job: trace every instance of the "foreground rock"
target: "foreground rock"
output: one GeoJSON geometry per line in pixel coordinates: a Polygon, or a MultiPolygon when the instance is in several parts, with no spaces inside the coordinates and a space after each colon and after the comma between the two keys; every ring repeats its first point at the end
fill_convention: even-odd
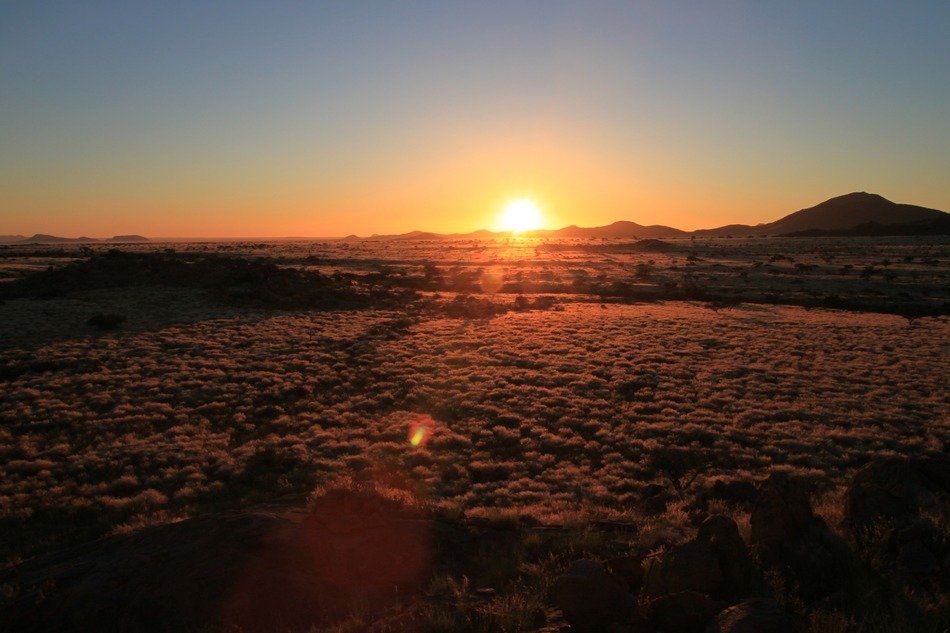
{"type": "Polygon", "coordinates": [[[648,563],[643,582],[643,591],[646,596],[655,598],[682,592],[694,592],[727,601],[732,601],[748,595],[753,591],[755,572],[748,551],[733,520],[722,515],[714,515],[703,522],[695,539],[673,547],[658,558],[651,559],[648,563]]]}
{"type": "Polygon", "coordinates": [[[903,583],[936,591],[938,595],[946,595],[950,588],[950,536],[944,527],[950,518],[950,458],[905,458],[893,457],[872,461],[856,473],[846,491],[845,521],[852,534],[872,556],[876,565],[903,583]]]}
{"type": "Polygon", "coordinates": [[[701,633],[709,620],[721,610],[722,604],[703,594],[688,591],[666,595],[649,602],[650,621],[656,629],[662,633],[701,633]]]}
{"type": "Polygon", "coordinates": [[[612,625],[619,625],[625,621],[633,605],[633,598],[626,590],[621,582],[610,574],[601,563],[586,558],[574,562],[566,572],[556,580],[552,593],[555,605],[562,611],[565,619],[576,633],[602,633],[608,631],[612,625]]]}
{"type": "Polygon", "coordinates": [[[858,562],[847,543],[833,532],[824,520],[813,512],[806,484],[783,473],[774,473],[760,485],[758,498],[751,514],[751,538],[761,562],[783,576],[788,587],[798,587],[798,597],[807,605],[834,594],[845,583],[850,583],[858,574],[858,562]]]}
{"type": "Polygon", "coordinates": [[[770,600],[757,599],[740,603],[725,610],[716,616],[706,629],[706,633],[800,633],[805,630],[804,623],[798,618],[786,612],[780,605],[770,600]]]}
{"type": "Polygon", "coordinates": [[[789,541],[806,539],[828,532],[828,527],[822,519],[814,514],[807,489],[802,482],[781,473],[774,473],[761,483],[756,501],[750,518],[752,542],[757,545],[765,558],[779,557],[789,541]]]}
{"type": "Polygon", "coordinates": [[[894,457],[871,461],[856,473],[846,491],[845,520],[852,530],[859,531],[880,523],[892,525],[914,521],[923,510],[946,514],[950,505],[950,458],[906,458],[894,457]]]}

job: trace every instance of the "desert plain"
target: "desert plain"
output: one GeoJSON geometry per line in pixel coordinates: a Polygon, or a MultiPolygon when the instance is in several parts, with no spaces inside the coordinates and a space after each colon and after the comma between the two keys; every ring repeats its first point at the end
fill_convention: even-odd
{"type": "MultiPolygon", "coordinates": [[[[296,512],[342,491],[371,496],[466,533],[453,550],[432,534],[424,569],[385,599],[342,605],[310,619],[267,620],[274,630],[558,631],[585,619],[597,630],[671,630],[662,600],[684,588],[649,566],[701,536],[708,516],[727,516],[751,549],[758,579],[742,597],[767,596],[814,631],[942,630],[948,615],[947,582],[923,563],[908,572],[884,535],[857,531],[846,501],[855,473],[873,463],[941,463],[949,441],[950,240],[934,236],[879,238],[716,238],[652,240],[486,239],[180,242],[106,245],[11,245],[0,248],[0,562],[8,618],[24,623],[23,599],[56,601],[56,581],[36,599],[35,575],[57,554],[91,543],[105,543],[192,521],[255,511],[296,512]],[[789,504],[802,497],[835,544],[815,568],[794,569],[769,553],[767,539],[755,535],[753,515],[763,502],[752,490],[771,480],[796,481],[789,504]],[[637,605],[618,622],[599,622],[596,604],[578,617],[565,594],[576,559],[601,561],[637,605]]],[[[914,508],[928,555],[946,569],[946,497],[914,508]]],[[[196,615],[184,630],[218,630],[228,618],[196,615]]]]}

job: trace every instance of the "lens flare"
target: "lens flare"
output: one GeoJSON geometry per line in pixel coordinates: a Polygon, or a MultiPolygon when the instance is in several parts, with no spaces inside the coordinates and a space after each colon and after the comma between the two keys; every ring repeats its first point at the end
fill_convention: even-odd
{"type": "Polygon", "coordinates": [[[497,270],[489,269],[483,271],[480,276],[479,283],[481,288],[484,293],[493,294],[498,292],[504,286],[504,272],[497,270]]]}
{"type": "Polygon", "coordinates": [[[420,447],[425,445],[431,437],[434,427],[434,422],[430,416],[420,415],[411,422],[409,426],[408,437],[409,443],[414,447],[420,447]]]}

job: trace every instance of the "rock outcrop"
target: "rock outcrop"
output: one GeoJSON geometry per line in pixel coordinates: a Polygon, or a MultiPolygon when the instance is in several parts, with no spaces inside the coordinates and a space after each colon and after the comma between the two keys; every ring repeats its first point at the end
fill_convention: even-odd
{"type": "Polygon", "coordinates": [[[695,592],[686,591],[667,595],[653,600],[649,604],[649,619],[653,626],[661,633],[702,633],[707,622],[721,610],[722,604],[712,599],[707,595],[695,592]]]}
{"type": "Polygon", "coordinates": [[[804,623],[784,610],[781,606],[770,600],[756,599],[743,602],[722,611],[715,618],[706,628],[706,633],[800,633],[805,630],[804,623]]]}
{"type": "Polygon", "coordinates": [[[894,457],[873,461],[861,468],[854,476],[846,492],[845,519],[851,530],[859,531],[878,523],[890,524],[905,523],[916,519],[922,510],[946,514],[950,509],[950,458],[906,458],[894,457]]]}
{"type": "Polygon", "coordinates": [[[673,547],[659,557],[649,560],[644,574],[643,591],[646,596],[654,598],[681,592],[694,592],[707,595],[716,599],[731,601],[743,597],[752,584],[755,573],[745,544],[734,521],[722,515],[714,515],[703,522],[695,539],[673,547]]]}
{"type": "Polygon", "coordinates": [[[556,580],[552,592],[555,605],[559,608],[574,631],[578,633],[602,633],[608,630],[610,626],[624,623],[634,604],[633,598],[627,591],[620,580],[611,575],[601,563],[590,559],[581,559],[573,563],[567,571],[556,580]]]}
{"type": "Polygon", "coordinates": [[[812,508],[807,488],[803,482],[781,473],[774,473],[760,484],[758,497],[751,515],[751,539],[761,563],[779,572],[790,585],[799,588],[799,596],[807,605],[827,597],[837,591],[842,580],[853,577],[857,562],[849,546],[831,530],[824,520],[815,514],[812,508]]]}

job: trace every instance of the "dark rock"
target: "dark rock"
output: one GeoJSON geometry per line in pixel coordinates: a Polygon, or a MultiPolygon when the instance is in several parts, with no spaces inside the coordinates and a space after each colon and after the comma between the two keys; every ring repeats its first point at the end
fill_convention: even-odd
{"type": "Polygon", "coordinates": [[[805,630],[803,622],[798,618],[786,612],[780,605],[770,600],[757,599],[743,602],[722,611],[709,624],[706,629],[706,633],[799,633],[805,630]]]}
{"type": "Polygon", "coordinates": [[[617,577],[625,582],[629,591],[633,594],[638,593],[642,585],[644,573],[642,557],[638,556],[620,556],[609,559],[606,563],[608,570],[617,577]]]}
{"type": "Polygon", "coordinates": [[[761,484],[759,494],[751,516],[751,534],[760,562],[778,572],[784,577],[789,587],[797,587],[798,597],[807,605],[826,597],[840,589],[840,585],[855,576],[857,561],[846,542],[835,534],[822,519],[813,513],[807,490],[803,483],[782,474],[775,473],[761,484]]]}
{"type": "Polygon", "coordinates": [[[623,623],[633,604],[633,598],[624,588],[622,583],[608,572],[601,563],[586,558],[574,562],[566,572],[555,581],[552,594],[555,606],[559,608],[574,631],[581,633],[602,633],[608,630],[611,625],[623,623]]]}
{"type": "Polygon", "coordinates": [[[950,535],[927,519],[919,518],[900,527],[893,528],[889,534],[885,551],[888,557],[896,557],[902,549],[910,545],[918,546],[932,553],[935,559],[942,558],[950,554],[950,535]]]}
{"type": "Polygon", "coordinates": [[[736,524],[732,519],[723,515],[715,515],[705,519],[701,524],[696,538],[686,543],[675,546],[660,556],[648,560],[643,581],[643,594],[654,598],[674,593],[690,591],[710,596],[715,599],[733,601],[745,596],[756,595],[761,582],[760,575],[754,565],[736,524]]]}
{"type": "Polygon", "coordinates": [[[722,582],[716,597],[728,600],[735,600],[756,595],[762,583],[760,575],[752,560],[747,547],[741,536],[737,525],[734,520],[723,515],[712,515],[700,524],[698,538],[706,540],[716,553],[722,575],[722,582]]]}
{"type": "Polygon", "coordinates": [[[934,555],[924,544],[919,541],[913,541],[902,546],[899,551],[897,557],[897,562],[898,568],[902,573],[912,575],[932,575],[938,573],[941,568],[940,563],[934,555]]]}
{"type": "Polygon", "coordinates": [[[751,515],[751,540],[767,558],[772,558],[772,553],[781,552],[790,540],[805,538],[816,532],[828,530],[824,521],[815,515],[812,509],[807,489],[803,483],[782,473],[773,473],[760,486],[757,499],[751,515]]]}
{"type": "Polygon", "coordinates": [[[687,591],[667,595],[654,599],[649,603],[650,621],[655,628],[662,633],[701,633],[706,625],[721,609],[722,605],[706,595],[695,592],[687,591]]]}
{"type": "Polygon", "coordinates": [[[723,578],[716,552],[707,540],[697,539],[673,547],[658,558],[649,559],[645,572],[643,584],[644,594],[649,597],[660,597],[668,594],[689,591],[710,595],[718,595],[723,578]]]}
{"type": "Polygon", "coordinates": [[[859,470],[854,476],[846,492],[845,519],[852,530],[859,531],[879,522],[893,524],[914,520],[924,508],[946,514],[950,503],[950,458],[906,458],[894,457],[874,460],[859,470]]]}
{"type": "Polygon", "coordinates": [[[713,545],[722,558],[733,559],[747,556],[748,552],[745,544],[741,537],[738,527],[734,520],[724,515],[713,515],[705,519],[700,525],[698,536],[713,545]]]}

